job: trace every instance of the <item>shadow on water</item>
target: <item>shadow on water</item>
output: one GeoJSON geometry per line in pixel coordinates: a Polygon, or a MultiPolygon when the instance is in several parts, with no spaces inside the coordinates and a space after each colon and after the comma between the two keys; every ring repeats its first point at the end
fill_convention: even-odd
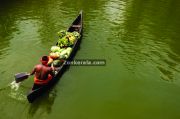
{"type": "Polygon", "coordinates": [[[49,115],[47,114],[51,113],[52,106],[54,103],[54,101],[57,95],[57,93],[56,89],[53,89],[45,93],[32,103],[31,103],[29,108],[28,111],[28,119],[30,118],[30,119],[34,117],[42,117],[47,115],[45,114],[49,115]]]}

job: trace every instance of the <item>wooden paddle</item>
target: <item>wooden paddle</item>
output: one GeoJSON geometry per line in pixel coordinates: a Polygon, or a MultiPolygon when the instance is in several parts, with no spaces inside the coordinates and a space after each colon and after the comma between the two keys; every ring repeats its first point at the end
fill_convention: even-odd
{"type": "Polygon", "coordinates": [[[27,79],[30,75],[30,74],[26,72],[21,72],[23,73],[19,73],[15,74],[15,79],[16,83],[22,82],[23,80],[27,79]]]}

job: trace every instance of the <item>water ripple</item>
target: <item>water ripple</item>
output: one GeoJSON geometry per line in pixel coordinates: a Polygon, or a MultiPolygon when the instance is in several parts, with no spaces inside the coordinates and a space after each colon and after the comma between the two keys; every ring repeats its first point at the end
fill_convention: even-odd
{"type": "Polygon", "coordinates": [[[124,14],[126,6],[126,2],[117,0],[111,0],[107,2],[104,6],[104,15],[103,15],[105,19],[106,19],[111,23],[113,24],[110,24],[115,26],[117,25],[121,25],[124,21],[124,14]]]}

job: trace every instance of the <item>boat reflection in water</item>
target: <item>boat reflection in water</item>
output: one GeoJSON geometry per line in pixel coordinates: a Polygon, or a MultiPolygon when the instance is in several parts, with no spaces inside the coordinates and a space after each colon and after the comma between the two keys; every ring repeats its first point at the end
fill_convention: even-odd
{"type": "Polygon", "coordinates": [[[51,113],[52,106],[54,103],[55,99],[57,95],[56,96],[57,92],[56,89],[53,89],[45,93],[37,99],[37,100],[30,104],[28,111],[28,114],[27,114],[29,118],[33,118],[36,114],[36,118],[38,116],[45,116],[51,113]]]}

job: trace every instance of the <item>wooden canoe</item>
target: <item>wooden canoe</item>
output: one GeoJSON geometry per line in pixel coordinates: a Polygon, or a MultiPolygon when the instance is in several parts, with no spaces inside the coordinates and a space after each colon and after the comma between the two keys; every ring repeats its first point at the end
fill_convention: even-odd
{"type": "Polygon", "coordinates": [[[79,47],[80,42],[82,37],[83,19],[83,13],[81,10],[79,14],[76,18],[72,23],[68,29],[66,30],[69,32],[71,32],[76,31],[80,33],[81,37],[75,41],[74,45],[72,47],[72,51],[68,59],[60,66],[56,72],[55,76],[53,78],[48,84],[34,90],[32,90],[28,93],[27,98],[30,103],[32,103],[34,100],[45,92],[47,92],[51,87],[52,89],[53,85],[57,83],[57,82],[60,78],[66,69],[67,69],[68,65],[66,65],[66,62],[72,60],[75,55],[77,50],[79,47]]]}

